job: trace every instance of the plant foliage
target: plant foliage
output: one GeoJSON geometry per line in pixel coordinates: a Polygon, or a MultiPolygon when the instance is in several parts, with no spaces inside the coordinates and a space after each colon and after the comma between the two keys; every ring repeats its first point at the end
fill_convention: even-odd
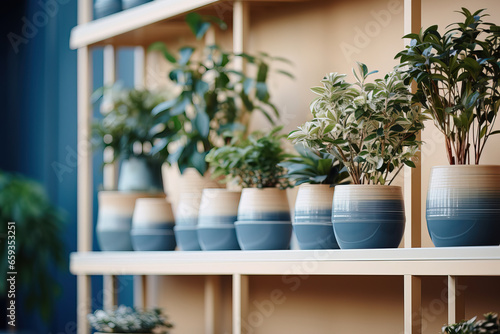
{"type": "Polygon", "coordinates": [[[285,162],[280,163],[281,166],[287,169],[285,177],[294,182],[295,187],[304,183],[317,184],[328,184],[333,186],[342,183],[349,175],[342,163],[337,160],[333,155],[327,152],[320,152],[299,144],[299,145],[294,146],[299,155],[288,158],[285,162]]]}
{"type": "MultiPolygon", "coordinates": [[[[270,63],[274,61],[285,61],[280,57],[272,57],[265,53],[256,55],[228,53],[216,45],[211,45],[202,50],[197,50],[193,47],[182,47],[176,55],[172,54],[164,43],[154,43],[149,49],[162,52],[173,67],[169,74],[169,78],[177,87],[179,91],[177,96],[158,105],[154,110],[158,123],[168,123],[172,117],[181,116],[186,120],[176,139],[176,145],[169,146],[171,140],[161,140],[154,148],[155,152],[163,152],[175,149],[169,157],[170,163],[177,163],[182,173],[186,167],[195,167],[202,175],[207,167],[204,156],[214,147],[219,147],[229,140],[233,132],[243,130],[246,125],[246,113],[258,110],[273,124],[279,116],[278,108],[271,102],[267,81],[270,71],[270,63]],[[252,68],[248,72],[255,73],[254,77],[234,69],[236,61],[245,61],[252,68]]],[[[187,17],[188,24],[198,37],[206,32],[210,24],[207,19],[197,14],[193,14],[187,17]]],[[[288,72],[279,71],[290,76],[288,72]]],[[[157,136],[163,138],[162,133],[157,136]]]]}
{"type": "Polygon", "coordinates": [[[419,106],[411,103],[412,96],[404,82],[405,75],[398,66],[382,79],[378,79],[371,83],[366,82],[367,77],[372,74],[364,64],[358,63],[358,71],[353,71],[357,83],[351,84],[345,81],[346,75],[331,73],[322,80],[323,86],[310,89],[319,96],[312,101],[310,108],[314,118],[289,134],[289,138],[295,143],[300,143],[317,150],[330,153],[343,163],[355,184],[390,184],[396,175],[404,165],[416,167],[412,159],[418,151],[420,142],[416,140],[416,135],[423,127],[424,116],[420,112],[419,106]]]}
{"type": "Polygon", "coordinates": [[[499,89],[500,73],[500,26],[490,23],[486,23],[481,19],[488,15],[483,13],[484,8],[473,13],[463,7],[461,12],[465,21],[452,24],[444,34],[439,33],[437,25],[433,25],[417,34],[409,34],[404,37],[412,39],[410,45],[398,54],[402,63],[409,66],[409,79],[416,80],[418,89],[415,95],[415,100],[421,103],[432,117],[437,128],[444,134],[447,154],[450,164],[471,164],[470,154],[473,150],[473,163],[478,164],[488,138],[499,131],[494,131],[494,126],[500,104],[500,93],[499,89]]]}
{"type": "Polygon", "coordinates": [[[442,330],[444,334],[500,334],[500,323],[498,318],[498,314],[492,313],[484,314],[485,320],[476,320],[477,316],[469,320],[465,320],[459,323],[453,324],[448,326],[444,326],[442,330]]]}
{"type": "Polygon", "coordinates": [[[148,310],[146,309],[132,308],[121,305],[115,309],[109,311],[103,310],[96,310],[93,314],[89,314],[87,317],[92,327],[98,331],[106,333],[160,333],[167,334],[173,326],[159,308],[148,310]]]}
{"type": "Polygon", "coordinates": [[[49,320],[53,307],[54,297],[60,295],[61,289],[54,276],[54,269],[67,267],[65,247],[62,237],[64,222],[62,212],[51,204],[47,195],[39,183],[25,178],[21,176],[0,171],[0,234],[0,271],[2,275],[0,282],[0,295],[7,296],[8,289],[7,282],[7,272],[18,272],[17,281],[16,298],[23,298],[28,310],[37,310],[45,321],[49,320]],[[13,230],[7,222],[15,222],[15,253],[7,247],[12,244],[12,238],[8,238],[8,232],[13,230]]]}
{"type": "Polygon", "coordinates": [[[223,147],[211,149],[206,158],[207,161],[213,169],[213,178],[224,176],[226,181],[233,180],[244,188],[255,188],[278,187],[283,189],[290,186],[285,176],[287,170],[279,164],[291,155],[286,154],[282,146],[282,140],[285,136],[278,133],[283,127],[277,127],[265,135],[261,132],[254,132],[245,139],[238,137],[233,137],[230,143],[223,147]]]}

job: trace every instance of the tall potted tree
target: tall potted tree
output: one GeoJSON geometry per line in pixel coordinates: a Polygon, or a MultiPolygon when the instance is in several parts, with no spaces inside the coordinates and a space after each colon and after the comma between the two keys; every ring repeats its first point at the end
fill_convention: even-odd
{"type": "Polygon", "coordinates": [[[433,243],[438,246],[500,245],[500,166],[479,165],[481,157],[488,139],[500,131],[495,129],[495,123],[500,105],[500,26],[482,21],[485,16],[484,10],[470,11],[463,7],[460,12],[464,17],[463,21],[450,25],[448,30],[441,34],[436,24],[418,33],[404,36],[411,39],[411,44],[397,55],[403,64],[408,65],[408,80],[416,80],[418,89],[414,96],[415,101],[420,102],[432,118],[436,127],[443,133],[449,165],[432,167],[427,200],[426,214],[428,229],[433,243]]]}
{"type": "Polygon", "coordinates": [[[364,64],[358,63],[358,70],[353,72],[356,78],[356,84],[351,84],[345,81],[345,75],[331,73],[322,80],[323,86],[311,88],[318,96],[311,104],[311,110],[314,118],[288,135],[293,141],[333,155],[343,163],[351,177],[353,184],[337,186],[334,193],[332,223],[336,238],[341,248],[373,248],[398,247],[404,231],[405,215],[401,187],[390,185],[404,165],[416,167],[412,159],[419,148],[420,143],[416,139],[416,133],[422,129],[424,116],[419,112],[419,107],[411,104],[411,94],[404,82],[405,76],[400,68],[396,68],[382,79],[378,79],[371,83],[365,81],[371,73],[364,64]]]}

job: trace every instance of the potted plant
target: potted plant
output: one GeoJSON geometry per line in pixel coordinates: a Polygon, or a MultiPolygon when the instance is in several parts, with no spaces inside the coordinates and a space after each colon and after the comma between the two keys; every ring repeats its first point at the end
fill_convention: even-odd
{"type": "MultiPolygon", "coordinates": [[[[164,98],[159,95],[146,90],[127,90],[117,86],[110,88],[97,90],[93,97],[96,102],[104,94],[109,100],[103,99],[105,106],[102,118],[94,120],[92,131],[94,148],[102,147],[106,150],[112,149],[113,155],[112,161],[121,161],[121,165],[118,182],[118,191],[100,191],[98,195],[99,209],[96,231],[101,250],[114,251],[132,251],[132,242],[130,236],[134,206],[136,198],[151,197],[163,198],[161,174],[161,165],[165,159],[164,155],[158,153],[152,154],[150,149],[157,138],[151,133],[155,125],[152,109],[164,98]]],[[[159,129],[165,134],[161,140],[165,140],[174,135],[179,128],[181,123],[180,118],[173,118],[159,129]]]]}
{"type": "Polygon", "coordinates": [[[311,148],[330,153],[343,163],[352,179],[353,185],[340,185],[336,187],[333,199],[333,212],[332,219],[335,236],[341,248],[369,248],[398,247],[404,231],[405,215],[401,187],[390,185],[404,165],[416,167],[412,160],[419,148],[420,143],[416,139],[416,135],[423,127],[424,116],[419,112],[419,107],[411,104],[411,95],[404,81],[406,77],[401,68],[397,67],[383,78],[370,83],[366,81],[367,77],[374,72],[369,72],[366,65],[358,63],[358,71],[353,71],[357,83],[352,84],[345,81],[345,75],[331,73],[322,80],[323,86],[311,88],[318,95],[311,104],[311,110],[314,118],[288,135],[296,143],[302,143],[311,148]]]}
{"type": "Polygon", "coordinates": [[[168,334],[173,325],[168,321],[166,316],[162,313],[161,309],[156,308],[151,310],[145,309],[132,308],[121,305],[115,309],[107,311],[108,310],[97,310],[92,314],[88,314],[88,320],[92,327],[97,330],[96,334],[111,333],[139,333],[143,334],[150,333],[155,333],[168,334]]]}
{"type": "Polygon", "coordinates": [[[295,148],[299,155],[289,158],[280,165],[287,169],[286,178],[293,182],[295,186],[299,186],[296,200],[293,227],[298,242],[301,249],[330,249],[339,248],[333,231],[331,218],[332,214],[332,203],[335,185],[345,183],[345,179],[349,177],[341,162],[328,152],[321,152],[298,144],[295,148]]]}
{"type": "Polygon", "coordinates": [[[237,222],[235,223],[237,239],[242,250],[274,249],[288,249],[292,229],[286,192],[285,188],[289,187],[289,182],[284,176],[286,171],[285,167],[278,165],[289,156],[282,147],[282,140],[284,136],[279,134],[281,127],[277,127],[268,133],[254,132],[245,139],[240,137],[235,137],[228,145],[211,150],[207,156],[207,161],[213,169],[213,177],[224,176],[226,181],[231,180],[243,188],[238,208],[237,222]]]}
{"type": "Polygon", "coordinates": [[[452,24],[449,29],[442,34],[438,31],[438,26],[434,25],[416,34],[411,34],[404,36],[411,39],[411,44],[397,55],[403,64],[408,65],[408,80],[415,80],[418,88],[414,96],[415,101],[420,102],[430,115],[438,129],[443,133],[449,166],[437,166],[432,168],[427,199],[427,210],[426,214],[429,233],[435,246],[500,245],[500,165],[486,166],[478,165],[488,139],[499,132],[494,126],[500,104],[500,93],[499,89],[500,77],[500,25],[483,22],[484,9],[472,13],[464,7],[460,12],[464,17],[464,21],[452,24]]]}
{"type": "Polygon", "coordinates": [[[484,315],[485,319],[483,320],[477,320],[476,321],[477,317],[473,317],[472,319],[463,321],[455,324],[444,326],[442,330],[442,334],[500,334],[500,323],[498,320],[498,314],[494,313],[489,313],[484,315]]]}

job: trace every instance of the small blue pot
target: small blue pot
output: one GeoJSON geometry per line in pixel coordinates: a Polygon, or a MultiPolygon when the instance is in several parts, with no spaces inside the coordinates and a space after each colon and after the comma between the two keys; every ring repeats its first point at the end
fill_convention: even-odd
{"type": "Polygon", "coordinates": [[[116,13],[122,11],[122,4],[121,0],[95,0],[94,5],[94,18],[97,19],[116,13]]]}
{"type": "Polygon", "coordinates": [[[236,231],[234,225],[230,224],[232,225],[227,226],[221,225],[217,227],[198,227],[198,238],[201,249],[206,251],[227,250],[240,250],[240,249],[236,235],[236,231]]]}
{"type": "Polygon", "coordinates": [[[293,223],[293,229],[297,239],[300,249],[304,250],[325,249],[338,249],[339,247],[335,237],[333,227],[331,223],[323,224],[301,223],[293,223]]]}
{"type": "Polygon", "coordinates": [[[264,222],[249,222],[245,221],[235,223],[237,239],[242,250],[280,250],[289,249],[292,230],[292,223],[287,221],[283,222],[276,221],[264,222]]]}
{"type": "Polygon", "coordinates": [[[150,228],[146,229],[131,229],[131,237],[133,249],[136,251],[173,251],[176,246],[176,242],[173,230],[169,229],[159,229],[150,228]]]}
{"type": "Polygon", "coordinates": [[[174,228],[176,242],[179,247],[181,251],[202,251],[198,240],[197,226],[182,226],[176,225],[174,228]]]}
{"type": "Polygon", "coordinates": [[[335,188],[332,219],[333,227],[336,239],[341,249],[391,248],[395,248],[399,246],[404,232],[405,222],[404,205],[401,188],[396,186],[354,185],[342,185],[335,188]]]}
{"type": "Polygon", "coordinates": [[[141,5],[153,1],[151,0],[122,0],[123,4],[123,9],[125,10],[141,5]]]}

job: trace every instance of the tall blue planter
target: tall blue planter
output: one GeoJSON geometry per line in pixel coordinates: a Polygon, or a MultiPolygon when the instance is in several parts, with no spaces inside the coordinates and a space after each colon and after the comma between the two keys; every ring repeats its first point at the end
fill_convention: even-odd
{"type": "Polygon", "coordinates": [[[141,5],[153,1],[151,0],[122,0],[123,6],[123,10],[125,10],[141,5]]]}
{"type": "Polygon", "coordinates": [[[116,13],[121,11],[122,9],[122,1],[120,0],[95,0],[94,5],[94,18],[97,19],[116,13]]]}
{"type": "Polygon", "coordinates": [[[428,231],[435,247],[500,245],[500,166],[464,165],[456,165],[454,166],[437,166],[432,168],[426,203],[426,214],[428,231]]]}

